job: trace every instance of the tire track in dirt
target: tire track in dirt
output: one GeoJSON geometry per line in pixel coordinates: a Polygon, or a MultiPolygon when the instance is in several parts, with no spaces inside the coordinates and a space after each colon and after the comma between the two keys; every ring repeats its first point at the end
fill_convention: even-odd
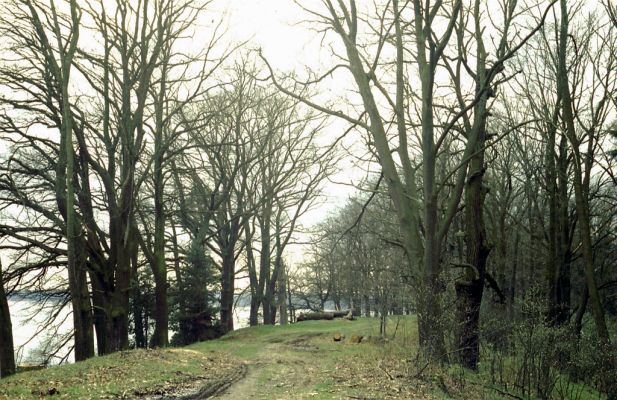
{"type": "Polygon", "coordinates": [[[247,365],[248,371],[244,378],[236,382],[213,397],[219,400],[254,399],[273,399],[272,388],[287,392],[279,398],[289,398],[289,394],[293,392],[294,388],[306,387],[315,378],[306,373],[306,356],[302,353],[311,352],[318,352],[320,348],[308,342],[311,338],[319,335],[304,335],[290,340],[266,344],[255,361],[247,365]]]}

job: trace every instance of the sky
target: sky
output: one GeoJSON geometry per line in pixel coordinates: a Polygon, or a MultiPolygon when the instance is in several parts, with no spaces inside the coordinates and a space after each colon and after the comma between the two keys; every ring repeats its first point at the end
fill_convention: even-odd
{"type": "MultiPolygon", "coordinates": [[[[226,36],[230,43],[247,41],[246,49],[261,49],[262,53],[277,73],[283,74],[292,71],[301,71],[306,68],[321,69],[324,62],[331,66],[332,60],[330,54],[321,48],[321,36],[306,22],[308,15],[292,0],[223,0],[215,5],[224,11],[228,26],[226,36]]],[[[354,193],[355,189],[348,184],[356,184],[366,175],[362,170],[354,167],[350,159],[341,164],[342,171],[331,178],[332,182],[324,185],[328,200],[325,206],[328,211],[332,211],[354,193]]],[[[333,120],[324,134],[324,141],[334,140],[346,127],[339,121],[333,120]]],[[[317,211],[308,215],[304,219],[305,225],[320,219],[326,214],[323,207],[317,211]]],[[[344,91],[344,82],[330,82],[327,91],[344,91]]],[[[304,0],[305,5],[319,7],[321,0],[304,0]]]]}

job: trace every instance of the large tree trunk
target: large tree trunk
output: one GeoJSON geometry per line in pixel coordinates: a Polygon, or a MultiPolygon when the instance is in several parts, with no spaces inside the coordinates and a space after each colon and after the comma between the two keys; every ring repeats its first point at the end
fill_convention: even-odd
{"type": "Polygon", "coordinates": [[[254,326],[258,325],[258,315],[259,307],[261,303],[260,297],[257,296],[256,292],[252,292],[251,295],[250,311],[249,318],[249,324],[250,326],[254,326]]]}
{"type": "Polygon", "coordinates": [[[259,293],[259,281],[257,275],[256,264],[252,244],[253,235],[250,222],[247,217],[244,222],[244,231],[246,239],[246,250],[247,266],[249,274],[249,281],[251,297],[250,307],[249,322],[249,326],[256,326],[258,323],[258,312],[261,301],[261,293],[259,293]]]}
{"type": "Polygon", "coordinates": [[[129,317],[130,310],[129,305],[130,294],[132,278],[132,272],[131,263],[132,255],[137,249],[135,239],[131,234],[129,226],[124,224],[118,224],[122,229],[117,230],[115,235],[118,245],[118,252],[116,256],[116,268],[114,280],[114,287],[110,297],[111,302],[108,315],[111,332],[108,338],[109,351],[114,352],[128,349],[129,317]]]}
{"type": "Polygon", "coordinates": [[[169,323],[168,318],[167,275],[167,270],[165,260],[165,243],[164,238],[165,220],[163,212],[162,185],[162,171],[159,171],[155,179],[155,230],[154,259],[155,265],[152,266],[155,283],[155,328],[151,343],[155,347],[166,347],[168,344],[168,327],[169,323]]]}
{"type": "Polygon", "coordinates": [[[221,325],[223,334],[234,330],[233,320],[234,287],[235,265],[235,260],[233,247],[225,246],[222,263],[221,288],[221,307],[220,311],[221,325]]]}
{"type": "Polygon", "coordinates": [[[167,270],[165,259],[165,235],[164,192],[163,159],[165,154],[163,146],[165,124],[163,120],[168,61],[169,55],[164,52],[158,97],[155,106],[156,125],[154,143],[155,141],[153,178],[154,192],[154,214],[155,224],[153,257],[155,262],[152,266],[155,282],[155,328],[151,342],[154,347],[166,347],[168,343],[168,322],[167,270]]]}
{"type": "Polygon", "coordinates": [[[273,277],[271,275],[271,242],[270,231],[272,207],[271,202],[266,201],[263,208],[263,212],[260,229],[261,231],[261,248],[260,265],[258,291],[259,300],[262,302],[263,318],[263,324],[269,324],[272,319],[271,298],[268,297],[268,288],[273,277]]]}
{"type": "Polygon", "coordinates": [[[287,304],[287,286],[286,288],[287,280],[286,271],[283,265],[279,272],[278,287],[278,304],[280,312],[279,320],[281,325],[286,325],[289,317],[288,313],[287,304]]]}
{"type": "Polygon", "coordinates": [[[109,341],[111,331],[109,323],[110,308],[109,294],[112,292],[107,288],[108,286],[104,279],[104,274],[98,274],[91,271],[89,273],[92,289],[92,297],[94,324],[96,333],[97,349],[98,356],[107,354],[111,351],[109,341]]]}
{"type": "Polygon", "coordinates": [[[274,325],[276,321],[277,307],[277,299],[276,301],[277,287],[279,284],[282,273],[281,271],[284,267],[282,257],[282,252],[280,236],[279,218],[276,219],[275,236],[275,252],[274,267],[265,289],[264,302],[264,324],[274,325]],[[269,310],[266,320],[266,314],[265,310],[267,306],[269,310]]]}
{"type": "Polygon", "coordinates": [[[77,265],[72,272],[69,269],[69,286],[71,294],[73,313],[73,320],[75,329],[74,338],[75,342],[74,347],[76,361],[84,360],[94,356],[94,340],[93,313],[87,279],[87,272],[85,269],[86,261],[85,248],[83,240],[78,240],[80,245],[76,252],[76,257],[77,265]]]}
{"type": "Polygon", "coordinates": [[[571,300],[571,265],[572,257],[570,232],[571,228],[569,214],[568,176],[569,156],[567,149],[567,138],[562,134],[559,146],[560,152],[557,160],[558,164],[557,172],[558,190],[558,234],[556,242],[556,246],[558,262],[556,300],[557,307],[556,320],[558,324],[566,324],[570,318],[571,300]]]}
{"type": "Polygon", "coordinates": [[[77,182],[77,176],[74,172],[74,152],[72,138],[72,116],[70,112],[70,105],[68,99],[68,81],[63,84],[64,109],[63,116],[60,154],[56,171],[56,197],[58,208],[65,221],[67,249],[67,263],[69,290],[71,299],[74,335],[74,348],[76,361],[84,360],[94,355],[93,329],[92,325],[93,320],[87,281],[85,243],[81,224],[77,216],[75,201],[75,186],[77,182]]]}
{"type": "Polygon", "coordinates": [[[0,378],[15,374],[15,369],[14,346],[13,342],[11,318],[9,310],[8,302],[4,286],[1,261],[0,264],[0,378]]]}
{"type": "MultiPolygon", "coordinates": [[[[486,242],[486,232],[484,220],[484,204],[487,190],[483,183],[483,178],[486,170],[484,164],[484,152],[486,131],[487,95],[482,95],[474,111],[476,117],[472,130],[469,134],[471,138],[475,137],[474,155],[470,161],[467,181],[465,189],[465,218],[466,256],[467,268],[465,269],[464,280],[456,283],[457,302],[460,322],[460,328],[458,340],[461,364],[476,371],[479,358],[479,324],[480,310],[484,288],[486,272],[486,263],[491,249],[486,242]]],[[[480,64],[478,90],[484,87],[485,71],[480,64]]]]}
{"type": "Polygon", "coordinates": [[[549,207],[549,248],[547,268],[548,296],[548,321],[554,325],[563,325],[568,321],[570,314],[570,268],[569,231],[568,205],[569,199],[567,191],[568,179],[567,175],[568,165],[566,149],[566,138],[562,135],[559,146],[560,152],[559,157],[556,157],[556,137],[559,112],[558,106],[548,127],[548,137],[546,151],[546,186],[548,191],[549,207]]]}

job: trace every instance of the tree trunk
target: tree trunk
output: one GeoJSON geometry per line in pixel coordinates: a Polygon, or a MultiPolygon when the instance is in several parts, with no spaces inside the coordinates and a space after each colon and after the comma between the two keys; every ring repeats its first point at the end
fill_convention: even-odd
{"type": "Polygon", "coordinates": [[[244,222],[244,231],[246,238],[246,250],[247,266],[249,274],[249,281],[251,297],[249,320],[249,326],[256,326],[258,323],[258,312],[261,301],[261,296],[257,274],[255,259],[252,245],[253,233],[249,219],[247,218],[244,222]]]}
{"type": "Polygon", "coordinates": [[[132,262],[133,268],[133,275],[132,290],[133,294],[132,299],[134,328],[135,342],[136,348],[147,348],[147,334],[145,333],[144,318],[144,308],[143,299],[141,295],[141,289],[139,281],[138,271],[137,254],[134,254],[132,262]]]}
{"type": "Polygon", "coordinates": [[[110,290],[105,288],[106,284],[102,279],[103,275],[90,271],[89,273],[92,290],[93,315],[96,334],[97,348],[98,356],[110,353],[110,349],[108,341],[110,337],[110,331],[108,328],[108,318],[110,307],[108,297],[110,290]]]}
{"type": "Polygon", "coordinates": [[[288,316],[287,301],[287,287],[286,289],[287,280],[285,266],[282,266],[280,270],[278,282],[278,304],[280,312],[279,316],[280,325],[287,325],[289,314],[288,316]]]}
{"type": "Polygon", "coordinates": [[[566,152],[566,138],[562,135],[559,146],[560,154],[556,158],[556,135],[559,113],[559,108],[556,108],[553,118],[548,127],[548,138],[546,152],[546,164],[547,174],[546,185],[548,189],[549,207],[549,250],[547,268],[548,296],[548,317],[549,323],[558,326],[567,323],[570,313],[570,269],[569,230],[568,205],[569,199],[567,191],[568,179],[567,173],[568,169],[568,156],[566,152]]]}
{"type": "MultiPolygon", "coordinates": [[[[469,176],[465,190],[465,208],[466,250],[466,261],[469,267],[465,269],[464,280],[456,283],[457,300],[460,322],[460,329],[458,341],[461,364],[476,371],[479,358],[479,324],[480,310],[484,287],[486,270],[486,264],[490,251],[486,243],[486,233],[484,221],[484,204],[486,193],[486,189],[483,184],[483,177],[485,172],[484,157],[485,117],[479,117],[481,121],[476,133],[478,137],[476,150],[469,166],[469,176]]],[[[483,106],[487,103],[480,101],[479,108],[480,112],[486,112],[483,106]]]]}
{"type": "Polygon", "coordinates": [[[571,223],[569,216],[568,174],[569,158],[567,151],[567,139],[565,135],[562,135],[559,146],[560,152],[557,162],[558,198],[558,233],[556,245],[558,263],[556,299],[557,309],[556,318],[556,322],[562,325],[567,323],[570,317],[571,301],[571,262],[572,256],[570,235],[571,223]]]}
{"type": "Polygon", "coordinates": [[[167,267],[165,261],[165,235],[164,192],[163,160],[164,156],[163,142],[165,125],[163,121],[168,60],[168,56],[166,53],[163,57],[160,86],[155,107],[155,118],[156,124],[154,143],[154,164],[153,175],[154,197],[154,221],[155,225],[153,259],[154,257],[153,273],[155,280],[155,328],[151,342],[153,347],[166,347],[168,343],[168,333],[169,323],[168,319],[167,274],[167,267]]]}
{"type": "Polygon", "coordinates": [[[270,284],[271,276],[271,243],[270,232],[272,205],[270,202],[266,201],[263,208],[263,212],[260,229],[261,231],[261,245],[260,268],[259,274],[258,297],[262,304],[263,316],[263,323],[268,325],[271,318],[271,301],[267,296],[267,288],[270,284]]]}
{"type": "Polygon", "coordinates": [[[109,348],[110,352],[120,351],[128,349],[128,336],[129,330],[128,325],[130,309],[129,304],[132,276],[131,260],[133,254],[137,249],[135,240],[130,233],[131,229],[128,225],[118,224],[125,229],[120,229],[116,236],[119,246],[117,257],[114,285],[114,289],[110,297],[110,309],[108,325],[110,325],[111,335],[108,339],[109,348]]]}
{"type": "Polygon", "coordinates": [[[586,285],[585,285],[581,298],[580,304],[575,316],[574,327],[574,332],[576,337],[580,338],[581,333],[582,329],[582,323],[584,315],[586,311],[589,298],[589,293],[586,285]]]}
{"type": "MultiPolygon", "coordinates": [[[[425,277],[424,286],[417,294],[418,324],[419,342],[422,352],[430,359],[440,361],[445,360],[446,354],[446,349],[442,326],[441,294],[443,291],[443,287],[437,280],[430,277],[425,277]]],[[[375,304],[375,309],[376,317],[378,314],[378,304],[375,304]]]]}
{"type": "Polygon", "coordinates": [[[153,268],[155,284],[155,328],[151,342],[153,347],[166,347],[168,344],[168,327],[169,323],[168,318],[169,310],[168,312],[167,281],[167,270],[165,260],[164,235],[164,218],[162,214],[162,204],[160,204],[160,214],[157,218],[155,232],[155,237],[154,254],[155,264],[153,268]]]}
{"type": "MultiPolygon", "coordinates": [[[[71,299],[73,323],[75,360],[81,361],[94,355],[92,316],[86,273],[85,243],[81,224],[77,216],[75,201],[75,186],[78,180],[74,167],[73,126],[73,120],[69,95],[70,74],[79,34],[79,15],[77,9],[77,5],[74,0],[70,3],[71,13],[71,31],[72,35],[67,47],[62,42],[61,36],[57,37],[60,55],[60,66],[52,69],[57,80],[61,83],[62,111],[62,118],[60,130],[60,143],[59,156],[56,171],[56,202],[65,222],[65,229],[67,249],[67,266],[69,289],[71,299]]],[[[60,30],[56,15],[54,13],[54,26],[58,35],[60,30]]]]}
{"type": "Polygon", "coordinates": [[[4,287],[2,268],[1,261],[0,264],[0,378],[6,377],[15,373],[14,343],[13,342],[11,318],[6,293],[4,287]]]}
{"type": "Polygon", "coordinates": [[[250,309],[249,320],[249,324],[250,326],[254,326],[258,325],[258,313],[261,302],[259,297],[257,297],[256,293],[252,293],[251,298],[250,309]]]}
{"type": "Polygon", "coordinates": [[[221,307],[220,311],[221,325],[223,333],[231,332],[234,328],[233,323],[234,284],[235,268],[235,263],[233,247],[227,246],[224,250],[222,264],[221,287],[221,307]]]}
{"type": "Polygon", "coordinates": [[[76,252],[76,256],[77,266],[73,272],[73,276],[69,278],[69,287],[73,286],[72,291],[73,320],[75,328],[75,339],[74,348],[76,361],[84,360],[94,356],[94,340],[93,313],[87,279],[85,247],[82,236],[78,242],[80,245],[76,252]]]}
{"type": "Polygon", "coordinates": [[[334,313],[330,312],[314,312],[310,313],[301,313],[298,315],[297,322],[300,322],[310,320],[333,320],[335,317],[334,313]]]}
{"type": "Polygon", "coordinates": [[[604,344],[610,344],[610,337],[606,323],[603,306],[599,294],[594,269],[594,265],[589,207],[589,179],[583,179],[582,166],[586,165],[586,173],[590,174],[591,164],[593,157],[594,138],[592,133],[588,139],[588,150],[586,155],[581,155],[579,147],[581,142],[577,139],[573,103],[570,93],[566,60],[568,33],[568,13],[566,1],[561,0],[561,17],[558,74],[558,87],[562,100],[562,117],[566,126],[566,131],[574,156],[574,185],[575,199],[582,249],[585,278],[589,295],[589,300],[598,336],[604,344]]]}

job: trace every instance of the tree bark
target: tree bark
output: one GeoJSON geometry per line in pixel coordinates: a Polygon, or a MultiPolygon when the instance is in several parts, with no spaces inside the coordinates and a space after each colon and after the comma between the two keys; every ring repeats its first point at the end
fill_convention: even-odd
{"type": "MultiPolygon", "coordinates": [[[[480,310],[485,281],[487,260],[491,249],[486,242],[486,232],[484,220],[484,204],[487,190],[483,183],[483,178],[485,173],[484,158],[484,151],[486,132],[487,99],[486,95],[482,95],[474,112],[476,116],[473,129],[469,134],[476,138],[473,156],[469,164],[469,169],[465,192],[465,214],[466,260],[469,267],[465,270],[464,281],[456,282],[456,291],[460,317],[459,347],[461,364],[476,371],[479,358],[479,324],[480,310]]],[[[485,85],[484,80],[485,72],[484,67],[479,67],[479,74],[478,91],[485,85]]]]}
{"type": "Polygon", "coordinates": [[[11,318],[6,293],[4,287],[2,268],[1,261],[0,264],[0,378],[6,377],[15,373],[14,345],[13,340],[11,318]]]}
{"type": "Polygon", "coordinates": [[[234,250],[228,246],[224,250],[222,265],[221,288],[221,307],[220,311],[221,325],[223,333],[231,332],[234,328],[233,321],[234,289],[235,265],[234,250]]]}

